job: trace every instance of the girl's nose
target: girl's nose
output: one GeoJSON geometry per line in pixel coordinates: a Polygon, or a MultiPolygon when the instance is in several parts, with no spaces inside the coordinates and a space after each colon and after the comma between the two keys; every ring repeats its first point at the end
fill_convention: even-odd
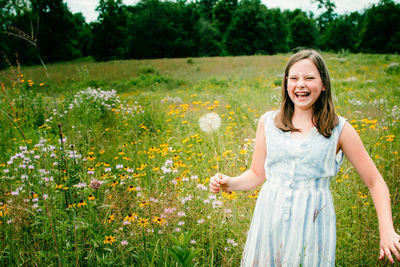
{"type": "Polygon", "coordinates": [[[305,85],[304,80],[300,78],[298,82],[297,83],[297,87],[303,88],[305,85]]]}

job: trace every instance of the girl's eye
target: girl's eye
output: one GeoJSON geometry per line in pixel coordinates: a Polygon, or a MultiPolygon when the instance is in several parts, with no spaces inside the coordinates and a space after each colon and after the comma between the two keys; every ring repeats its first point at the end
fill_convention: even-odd
{"type": "Polygon", "coordinates": [[[307,80],[311,80],[315,78],[314,77],[307,77],[307,80]]]}
{"type": "Polygon", "coordinates": [[[290,80],[297,80],[297,77],[290,77],[290,80]]]}

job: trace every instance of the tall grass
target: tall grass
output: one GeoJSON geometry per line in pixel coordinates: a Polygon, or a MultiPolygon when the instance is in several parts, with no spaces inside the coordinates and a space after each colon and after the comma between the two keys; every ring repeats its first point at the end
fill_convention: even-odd
{"type": "MultiPolygon", "coordinates": [[[[210,58],[175,59],[103,62],[68,62],[47,66],[51,81],[41,84],[46,79],[39,67],[22,68],[23,81],[4,87],[15,110],[11,110],[5,94],[0,103],[3,114],[0,118],[0,230],[0,264],[5,265],[97,265],[172,266],[185,265],[184,253],[193,253],[194,259],[187,265],[212,266],[238,266],[258,191],[213,195],[208,192],[208,180],[219,168],[229,175],[237,175],[250,166],[257,119],[266,111],[278,108],[280,99],[279,79],[289,55],[210,58]],[[198,119],[211,110],[222,116],[222,125],[218,133],[218,154],[216,158],[209,136],[199,130],[198,119]],[[12,123],[4,112],[13,117],[12,123]]],[[[399,75],[384,72],[390,62],[400,62],[400,56],[386,55],[325,54],[331,73],[337,112],[348,119],[359,133],[366,147],[390,187],[395,228],[399,230],[399,129],[400,109],[399,75]]],[[[341,266],[373,266],[378,264],[379,238],[376,215],[368,190],[346,160],[331,186],[337,215],[337,242],[336,265],[341,266]]]]}

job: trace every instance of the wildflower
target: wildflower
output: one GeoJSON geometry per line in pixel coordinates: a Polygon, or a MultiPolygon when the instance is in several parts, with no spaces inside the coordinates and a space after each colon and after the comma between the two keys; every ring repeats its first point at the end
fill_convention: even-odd
{"type": "Polygon", "coordinates": [[[208,189],[205,185],[201,184],[199,184],[198,183],[197,188],[203,190],[208,190],[208,189]]]}
{"type": "Polygon", "coordinates": [[[196,222],[199,224],[201,224],[205,222],[205,220],[203,219],[201,219],[196,222]]]}
{"type": "Polygon", "coordinates": [[[138,223],[137,221],[137,225],[141,227],[142,228],[146,227],[146,226],[149,222],[148,223],[148,219],[143,218],[139,218],[138,223]]]}
{"type": "Polygon", "coordinates": [[[126,245],[128,244],[128,241],[124,240],[125,241],[121,241],[121,245],[125,246],[126,245]]]}
{"type": "Polygon", "coordinates": [[[177,216],[178,214],[178,217],[182,217],[186,216],[186,213],[181,211],[182,212],[178,212],[177,216]]]}
{"type": "Polygon", "coordinates": [[[88,198],[90,200],[94,200],[95,198],[91,193],[88,198]]]}
{"type": "Polygon", "coordinates": [[[97,180],[93,179],[93,181],[92,179],[89,185],[89,187],[96,190],[99,189],[102,183],[103,182],[101,182],[97,180]]]}
{"type": "Polygon", "coordinates": [[[133,222],[134,222],[137,216],[137,214],[133,213],[130,214],[124,218],[124,221],[133,222]]]}
{"type": "Polygon", "coordinates": [[[56,185],[56,189],[62,189],[63,188],[63,184],[59,184],[61,185],[56,185]]]}
{"type": "Polygon", "coordinates": [[[232,200],[237,198],[237,193],[235,192],[222,192],[223,197],[228,198],[226,199],[232,200]]]}
{"type": "Polygon", "coordinates": [[[81,183],[83,182],[79,183],[73,186],[77,188],[82,188],[87,186],[87,184],[85,183],[81,183]]]}
{"type": "Polygon", "coordinates": [[[208,113],[200,118],[199,123],[199,125],[202,131],[207,132],[207,133],[210,132],[218,130],[221,125],[221,119],[217,113],[211,112],[212,113],[208,113]]]}
{"type": "Polygon", "coordinates": [[[116,238],[113,236],[105,236],[105,238],[103,242],[105,244],[111,244],[111,246],[114,241],[115,243],[116,238]]]}
{"type": "Polygon", "coordinates": [[[219,207],[222,206],[223,203],[221,201],[217,200],[215,201],[213,201],[212,204],[213,208],[219,207]]]}
{"type": "Polygon", "coordinates": [[[78,208],[84,206],[86,206],[86,202],[82,200],[81,199],[77,205],[78,208]]]}
{"type": "Polygon", "coordinates": [[[227,243],[232,245],[233,246],[237,246],[238,244],[232,239],[227,239],[227,243]]]}
{"type": "Polygon", "coordinates": [[[114,215],[112,214],[113,215],[109,215],[107,221],[108,223],[112,223],[110,222],[114,220],[114,215]]]}
{"type": "Polygon", "coordinates": [[[167,221],[162,218],[156,216],[153,218],[153,222],[160,224],[158,225],[162,225],[167,221]]]}
{"type": "Polygon", "coordinates": [[[142,201],[139,205],[140,207],[144,207],[149,204],[147,201],[142,201]]]}
{"type": "Polygon", "coordinates": [[[131,187],[130,185],[127,189],[129,192],[136,191],[136,187],[135,187],[131,185],[131,187]]]}
{"type": "Polygon", "coordinates": [[[175,208],[166,208],[165,210],[164,208],[164,213],[169,214],[167,213],[172,213],[177,209],[175,208]]]}

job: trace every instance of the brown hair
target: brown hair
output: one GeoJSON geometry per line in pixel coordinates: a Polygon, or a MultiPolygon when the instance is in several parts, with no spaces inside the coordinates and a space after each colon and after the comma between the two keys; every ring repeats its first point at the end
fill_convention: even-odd
{"type": "Polygon", "coordinates": [[[274,120],[276,127],[286,132],[291,131],[300,131],[300,129],[295,128],[292,123],[292,119],[294,112],[294,104],[290,98],[287,91],[287,79],[290,68],[297,62],[304,59],[309,59],[314,63],[318,70],[325,90],[321,92],[320,96],[313,105],[313,111],[312,122],[320,134],[328,138],[332,133],[332,131],[339,121],[338,117],[335,112],[331,92],[331,87],[329,73],[326,65],[321,55],[317,51],[308,49],[300,51],[295,54],[290,58],[285,70],[282,85],[282,101],[280,109],[274,120]]]}

